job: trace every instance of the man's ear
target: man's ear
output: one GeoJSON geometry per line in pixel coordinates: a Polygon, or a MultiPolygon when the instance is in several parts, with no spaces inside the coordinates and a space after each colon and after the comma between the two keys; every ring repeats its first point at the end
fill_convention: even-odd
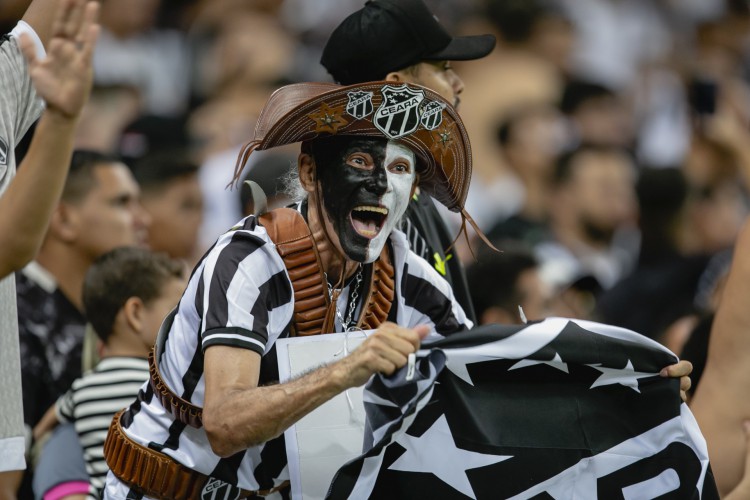
{"type": "Polygon", "coordinates": [[[75,207],[64,202],[60,202],[53,212],[48,229],[47,234],[52,236],[66,243],[71,243],[76,239],[78,232],[78,225],[79,215],[75,207]]]}
{"type": "Polygon", "coordinates": [[[398,71],[394,71],[387,74],[385,78],[385,81],[394,82],[403,82],[402,72],[398,71]]]}
{"type": "Polygon", "coordinates": [[[413,197],[419,185],[420,177],[419,173],[417,173],[416,172],[414,181],[411,190],[410,195],[410,199],[413,197]]]}
{"type": "Polygon", "coordinates": [[[419,83],[417,78],[421,68],[419,66],[424,63],[420,62],[406,68],[388,73],[385,78],[386,81],[400,83],[419,83]]]}
{"type": "Polygon", "coordinates": [[[304,153],[300,153],[298,160],[298,170],[300,182],[304,190],[309,193],[315,192],[315,168],[316,168],[314,160],[310,154],[304,153]]]}
{"type": "Polygon", "coordinates": [[[143,328],[143,315],[145,306],[142,300],[138,297],[133,296],[127,299],[121,310],[121,312],[128,327],[137,334],[140,334],[143,328]]]}

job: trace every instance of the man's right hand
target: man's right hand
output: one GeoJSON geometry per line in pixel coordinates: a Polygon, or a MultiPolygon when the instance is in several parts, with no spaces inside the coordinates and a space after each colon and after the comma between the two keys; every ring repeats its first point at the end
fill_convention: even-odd
{"type": "Polygon", "coordinates": [[[390,375],[407,363],[408,355],[417,351],[421,342],[430,332],[429,326],[421,325],[413,329],[405,328],[389,322],[383,324],[346,358],[341,361],[337,367],[346,387],[356,387],[365,384],[373,374],[378,373],[390,375]]]}
{"type": "Polygon", "coordinates": [[[47,103],[47,110],[65,119],[77,119],[88,98],[93,79],[92,59],[94,47],[99,31],[97,21],[99,4],[95,1],[79,0],[62,0],[52,27],[52,37],[48,43],[46,57],[41,60],[37,58],[33,41],[26,33],[21,36],[20,47],[29,64],[29,73],[38,94],[47,103]]]}

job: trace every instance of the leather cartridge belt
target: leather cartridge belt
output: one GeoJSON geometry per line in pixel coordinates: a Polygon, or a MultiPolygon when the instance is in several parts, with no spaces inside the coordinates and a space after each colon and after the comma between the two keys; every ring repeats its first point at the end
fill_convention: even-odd
{"type": "Polygon", "coordinates": [[[150,376],[149,381],[155,395],[161,403],[165,410],[169,413],[177,420],[194,428],[198,428],[202,427],[202,408],[194,405],[180,397],[171,390],[163,380],[156,360],[155,347],[149,352],[148,360],[150,376]]]}
{"type": "Polygon", "coordinates": [[[104,446],[104,454],[107,465],[118,479],[134,490],[146,496],[162,500],[183,500],[207,498],[222,499],[235,499],[265,496],[288,487],[288,480],[273,489],[256,491],[245,490],[210,477],[182,465],[167,455],[143,446],[129,438],[122,429],[120,419],[125,410],[121,410],[113,417],[104,446]]]}

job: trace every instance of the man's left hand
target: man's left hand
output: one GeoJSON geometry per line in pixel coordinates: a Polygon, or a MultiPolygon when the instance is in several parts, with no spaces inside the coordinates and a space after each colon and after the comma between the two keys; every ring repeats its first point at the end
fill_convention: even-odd
{"type": "Polygon", "coordinates": [[[692,365],[689,361],[681,360],[676,364],[667,366],[661,370],[660,375],[663,377],[676,378],[680,378],[680,394],[683,401],[687,403],[687,392],[691,386],[691,380],[689,376],[693,369],[692,365]]]}

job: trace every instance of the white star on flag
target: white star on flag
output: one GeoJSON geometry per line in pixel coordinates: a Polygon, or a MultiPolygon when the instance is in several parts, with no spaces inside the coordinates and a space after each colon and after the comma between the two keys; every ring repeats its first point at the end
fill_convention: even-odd
{"type": "Polygon", "coordinates": [[[548,318],[542,322],[529,325],[522,330],[502,340],[479,346],[453,349],[446,363],[446,368],[470,385],[474,385],[468,372],[467,365],[473,363],[495,359],[523,359],[538,351],[556,338],[570,321],[564,318],[548,318]]]}
{"type": "Polygon", "coordinates": [[[541,364],[545,364],[549,366],[562,371],[569,374],[568,364],[563,362],[559,354],[560,353],[556,353],[552,360],[546,361],[535,360],[527,359],[522,360],[510,367],[509,370],[513,370],[541,364]]]}
{"type": "Polygon", "coordinates": [[[591,389],[601,386],[619,384],[630,388],[639,393],[640,393],[638,379],[650,377],[657,375],[656,373],[636,372],[631,361],[629,359],[626,366],[621,369],[606,368],[599,365],[586,365],[598,370],[602,373],[592,385],[591,389]]]}
{"type": "Polygon", "coordinates": [[[467,496],[476,498],[466,473],[467,470],[478,468],[501,462],[513,456],[493,455],[479,453],[457,448],[453,439],[446,417],[442,415],[421,437],[412,436],[405,433],[397,439],[398,443],[406,448],[406,452],[401,455],[388,469],[406,472],[422,472],[431,473],[450,486],[467,496]]]}

